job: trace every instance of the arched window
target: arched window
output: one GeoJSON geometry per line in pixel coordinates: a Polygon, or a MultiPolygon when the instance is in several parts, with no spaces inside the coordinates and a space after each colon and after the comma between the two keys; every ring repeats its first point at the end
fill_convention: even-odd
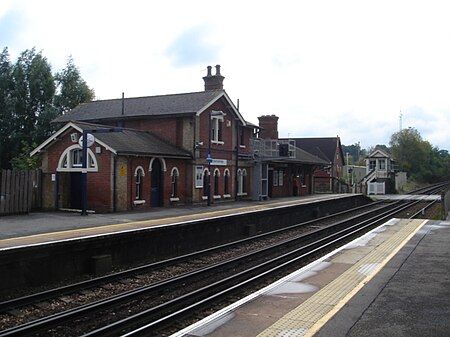
{"type": "Polygon", "coordinates": [[[217,196],[219,195],[219,183],[220,173],[219,169],[215,169],[214,174],[214,195],[217,196]]]}
{"type": "Polygon", "coordinates": [[[247,172],[244,168],[243,170],[239,169],[238,172],[238,195],[246,195],[246,182],[247,172]]]}
{"type": "Polygon", "coordinates": [[[175,167],[174,167],[171,172],[171,198],[177,198],[178,196],[178,186],[177,188],[178,182],[179,172],[177,168],[175,167]]]}
{"type": "Polygon", "coordinates": [[[208,169],[206,169],[204,170],[203,179],[203,196],[206,197],[208,196],[208,192],[209,183],[208,185],[209,177],[209,173],[208,169]]]}
{"type": "Polygon", "coordinates": [[[238,177],[238,195],[241,195],[242,193],[242,170],[240,169],[239,168],[237,173],[238,177]]]}
{"type": "Polygon", "coordinates": [[[230,196],[230,171],[227,169],[225,169],[224,174],[224,195],[226,196],[230,196]]]}
{"type": "MultiPolygon", "coordinates": [[[[82,170],[83,157],[82,156],[82,149],[77,143],[67,148],[62,154],[59,159],[57,171],[62,172],[81,172],[82,170]]],[[[98,172],[98,166],[97,161],[95,155],[89,147],[87,150],[88,160],[86,164],[88,172],[98,172]]]]}
{"type": "Polygon", "coordinates": [[[143,187],[142,179],[145,175],[144,170],[141,166],[138,166],[135,171],[135,199],[138,200],[142,200],[143,198],[143,193],[142,195],[143,187]]]}
{"type": "Polygon", "coordinates": [[[245,194],[246,194],[247,190],[246,191],[247,181],[247,172],[244,168],[242,171],[242,193],[245,194]]]}

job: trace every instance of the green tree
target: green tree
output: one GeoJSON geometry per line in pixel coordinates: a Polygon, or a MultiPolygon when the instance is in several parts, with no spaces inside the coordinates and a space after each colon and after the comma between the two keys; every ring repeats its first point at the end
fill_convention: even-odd
{"type": "Polygon", "coordinates": [[[61,114],[63,114],[72,109],[81,103],[90,101],[94,99],[95,95],[93,90],[89,88],[85,81],[81,77],[79,69],[74,63],[73,59],[70,55],[66,66],[63,70],[55,75],[55,78],[57,85],[58,92],[55,96],[55,105],[61,114]]]}
{"type": "Polygon", "coordinates": [[[423,140],[419,132],[414,128],[408,128],[392,135],[390,143],[391,147],[391,152],[401,169],[407,172],[412,178],[422,182],[426,182],[431,183],[443,180],[448,178],[450,170],[448,152],[432,146],[428,141],[423,140]]]}
{"type": "MultiPolygon", "coordinates": [[[[35,132],[38,119],[41,114],[45,114],[46,110],[52,108],[55,91],[55,85],[53,76],[51,72],[51,67],[46,58],[40,53],[36,53],[34,47],[33,49],[22,52],[17,61],[13,69],[13,76],[15,88],[14,92],[15,100],[15,118],[16,144],[20,144],[23,140],[28,144],[32,143],[36,136],[35,132]]],[[[19,148],[15,148],[15,153],[19,152],[19,148]]]]}
{"type": "Polygon", "coordinates": [[[13,65],[10,61],[8,49],[4,48],[0,56],[0,168],[21,167],[30,167],[34,165],[26,158],[32,149],[31,144],[39,144],[51,135],[55,130],[51,122],[59,115],[73,108],[83,102],[91,101],[94,97],[94,91],[88,87],[86,83],[81,77],[78,69],[70,56],[65,69],[53,76],[50,64],[41,52],[37,53],[35,48],[23,51],[13,65]]]}
{"type": "Polygon", "coordinates": [[[4,48],[0,56],[0,168],[8,168],[10,161],[12,158],[12,154],[10,150],[13,145],[14,123],[13,124],[14,108],[15,104],[13,95],[14,87],[12,72],[13,71],[9,56],[8,48],[4,48]]]}
{"type": "Polygon", "coordinates": [[[22,169],[20,170],[29,169],[35,169],[39,167],[40,162],[40,158],[36,156],[34,157],[30,157],[30,155],[29,155],[33,149],[37,146],[36,143],[29,144],[25,141],[22,141],[22,147],[20,153],[11,160],[12,167],[16,169],[22,169]]]}

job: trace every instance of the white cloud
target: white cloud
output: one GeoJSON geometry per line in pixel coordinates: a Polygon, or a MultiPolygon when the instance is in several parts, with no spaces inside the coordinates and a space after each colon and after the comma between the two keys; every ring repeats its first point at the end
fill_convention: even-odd
{"type": "Polygon", "coordinates": [[[450,23],[447,18],[447,5],[445,1],[316,1],[246,2],[231,0],[225,4],[215,1],[99,1],[14,0],[0,2],[0,24],[9,25],[4,18],[12,13],[22,19],[17,31],[5,31],[10,35],[7,43],[13,60],[19,52],[34,46],[45,55],[56,71],[65,66],[68,56],[72,54],[83,76],[100,98],[120,97],[122,90],[127,97],[202,90],[207,65],[221,64],[225,88],[234,101],[240,100],[241,111],[248,120],[256,123],[259,115],[278,114],[280,134],[284,136],[340,136],[345,145],[360,141],[366,147],[382,143],[388,144],[391,133],[398,131],[400,108],[404,115],[404,126],[416,127],[425,139],[442,148],[450,149],[449,120],[446,116],[450,108],[447,97],[450,90],[450,23]],[[410,118],[414,107],[420,107],[417,118],[410,118]]]}

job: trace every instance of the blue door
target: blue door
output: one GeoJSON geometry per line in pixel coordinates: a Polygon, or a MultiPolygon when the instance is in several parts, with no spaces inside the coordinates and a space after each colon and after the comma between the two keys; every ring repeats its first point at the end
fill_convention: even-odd
{"type": "Polygon", "coordinates": [[[81,187],[81,183],[82,173],[78,172],[71,172],[70,175],[70,208],[75,209],[80,209],[82,208],[81,201],[81,196],[82,192],[81,187]]]}

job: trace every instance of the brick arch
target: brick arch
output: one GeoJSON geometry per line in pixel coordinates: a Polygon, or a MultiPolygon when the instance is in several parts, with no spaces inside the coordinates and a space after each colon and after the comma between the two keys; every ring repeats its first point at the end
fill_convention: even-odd
{"type": "Polygon", "coordinates": [[[150,160],[149,167],[148,171],[152,171],[152,167],[154,160],[158,159],[161,163],[163,173],[167,171],[167,167],[166,162],[163,157],[154,157],[150,160]]]}

